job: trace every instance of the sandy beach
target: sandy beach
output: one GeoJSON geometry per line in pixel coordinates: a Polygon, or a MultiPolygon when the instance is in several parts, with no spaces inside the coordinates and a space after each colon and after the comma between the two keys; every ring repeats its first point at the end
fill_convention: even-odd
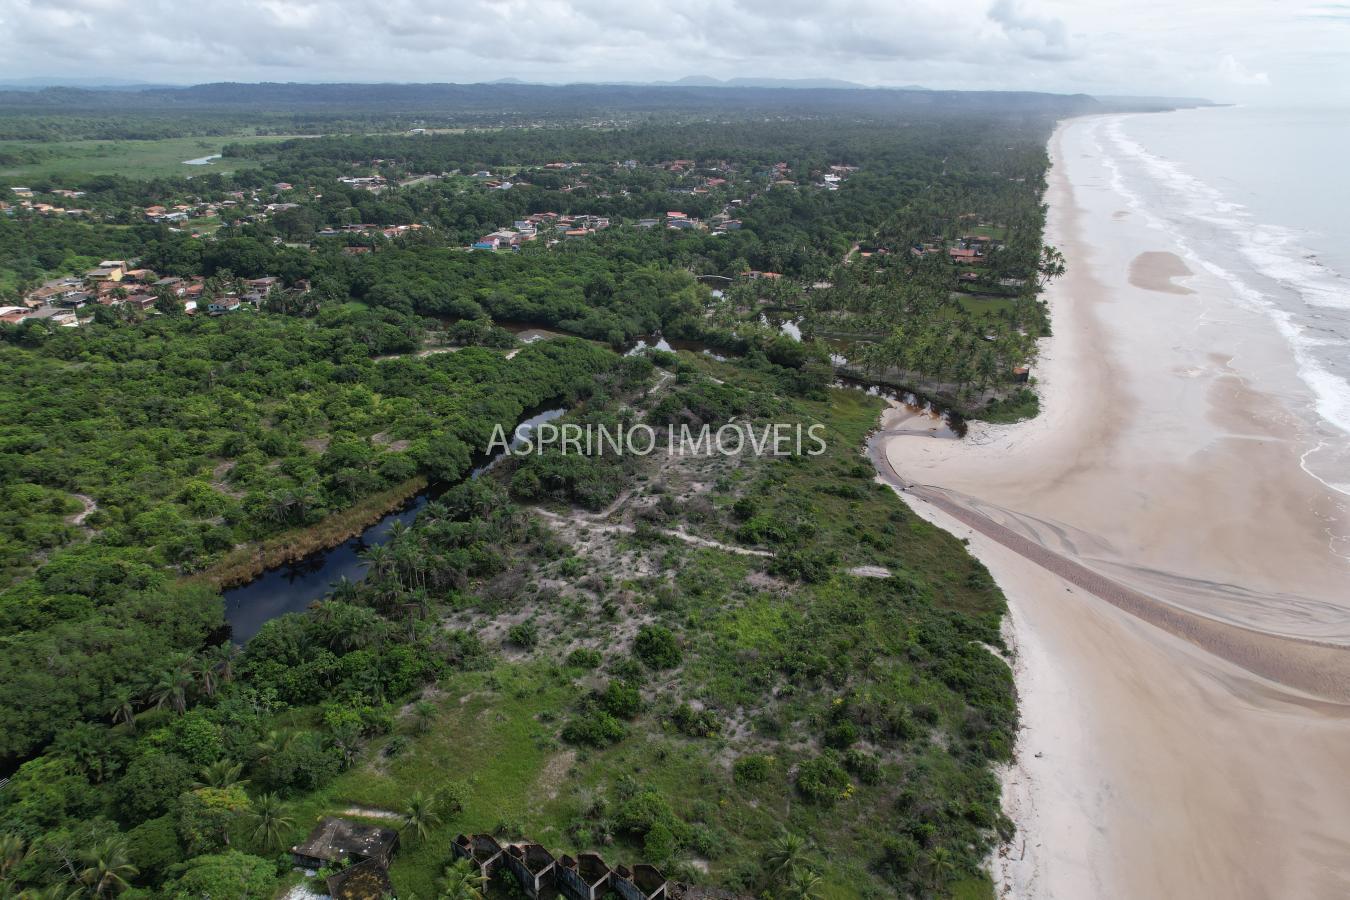
{"type": "Polygon", "coordinates": [[[1069,120],[1052,139],[1048,239],[1065,253],[1068,274],[1048,291],[1054,331],[1035,367],[1044,412],[1034,421],[1011,426],[973,425],[963,441],[904,433],[903,412],[895,409],[872,446],[878,465],[920,515],[968,540],[1010,599],[1009,629],[1023,720],[1016,763],[1005,776],[1005,807],[1020,827],[1017,839],[996,859],[995,875],[1002,897],[1329,897],[1350,894],[1350,560],[1345,558],[1346,500],[1300,466],[1314,439],[1292,410],[1302,397],[1289,352],[1264,316],[1233,302],[1227,285],[1188,262],[1114,192],[1093,138],[1098,119],[1069,120]]]}

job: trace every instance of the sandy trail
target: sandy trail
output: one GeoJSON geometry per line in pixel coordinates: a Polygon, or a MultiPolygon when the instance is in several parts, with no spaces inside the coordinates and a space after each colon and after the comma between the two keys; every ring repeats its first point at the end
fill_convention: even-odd
{"type": "Polygon", "coordinates": [[[98,510],[97,502],[91,497],[85,494],[79,493],[72,494],[79,500],[83,507],[81,511],[68,517],[67,522],[72,525],[79,526],[83,526],[87,519],[98,510]]]}
{"type": "MultiPolygon", "coordinates": [[[[609,515],[613,513],[626,502],[631,492],[625,492],[603,513],[589,513],[579,510],[564,514],[536,506],[533,511],[554,527],[569,527],[611,534],[637,534],[637,528],[631,524],[602,521],[609,515]]],[[[694,535],[680,529],[657,529],[656,533],[698,547],[718,550],[739,555],[769,558],[774,555],[771,551],[744,547],[694,535]]],[[[865,578],[888,578],[892,574],[888,568],[874,565],[860,565],[844,570],[851,576],[865,578]]]]}
{"type": "Polygon", "coordinates": [[[1223,286],[1190,272],[1159,235],[1123,214],[1095,155],[1090,118],[1066,124],[1052,142],[1049,239],[1066,253],[1069,274],[1050,292],[1054,333],[1037,367],[1045,413],[1018,426],[975,426],[962,442],[906,433],[898,414],[888,415],[870,448],[879,471],[920,515],[967,539],[1007,594],[1023,725],[1016,764],[1006,773],[1005,802],[1022,833],[994,864],[1002,895],[1037,897],[1329,897],[1350,894],[1350,695],[1350,571],[1328,538],[1346,531],[1342,508],[1298,465],[1303,436],[1287,402],[1294,391],[1285,347],[1271,336],[1268,323],[1231,305],[1223,286]]]}

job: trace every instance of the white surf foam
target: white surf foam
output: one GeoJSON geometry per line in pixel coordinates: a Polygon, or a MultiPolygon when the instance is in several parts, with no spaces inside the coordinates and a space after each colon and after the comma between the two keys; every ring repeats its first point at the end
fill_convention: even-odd
{"type": "MultiPolygon", "coordinates": [[[[1112,189],[1153,228],[1163,231],[1189,262],[1227,283],[1239,304],[1266,314],[1292,349],[1300,379],[1311,390],[1314,408],[1320,420],[1346,434],[1350,434],[1350,382],[1329,370],[1313,349],[1339,345],[1350,355],[1350,344],[1328,331],[1317,335],[1295,312],[1314,319],[1318,309],[1350,310],[1350,281],[1320,262],[1298,242],[1298,234],[1291,229],[1255,221],[1249,210],[1175,164],[1151,153],[1123,132],[1125,116],[1101,119],[1091,125],[1090,134],[1108,171],[1112,189]],[[1127,160],[1179,201],[1175,211],[1186,219],[1207,225],[1261,275],[1276,284],[1285,303],[1263,290],[1253,280],[1199,252],[1181,229],[1157,213],[1129,186],[1121,164],[1127,160]]],[[[1332,483],[1308,471],[1337,492],[1350,494],[1350,484],[1332,483]]]]}

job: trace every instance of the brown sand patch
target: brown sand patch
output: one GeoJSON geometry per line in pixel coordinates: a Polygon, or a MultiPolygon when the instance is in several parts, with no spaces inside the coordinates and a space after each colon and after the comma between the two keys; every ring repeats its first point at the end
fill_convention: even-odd
{"type": "Polygon", "coordinates": [[[1174,283],[1173,279],[1186,277],[1194,274],[1180,257],[1173,253],[1165,251],[1147,251],[1137,255],[1130,264],[1128,277],[1130,284],[1144,289],[1167,293],[1185,295],[1195,293],[1191,289],[1174,283]]]}
{"type": "Polygon", "coordinates": [[[394,440],[392,436],[385,432],[380,432],[371,436],[371,441],[376,444],[384,447],[391,451],[400,452],[408,448],[411,442],[407,440],[394,440]]]}

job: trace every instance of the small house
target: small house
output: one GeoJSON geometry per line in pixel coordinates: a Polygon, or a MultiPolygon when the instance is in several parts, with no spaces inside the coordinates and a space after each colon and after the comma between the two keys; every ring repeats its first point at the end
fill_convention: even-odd
{"type": "Polygon", "coordinates": [[[311,869],[346,865],[350,862],[376,860],[386,867],[397,848],[399,837],[397,831],[335,817],[324,817],[303,843],[292,848],[292,856],[296,865],[311,869]]]}

